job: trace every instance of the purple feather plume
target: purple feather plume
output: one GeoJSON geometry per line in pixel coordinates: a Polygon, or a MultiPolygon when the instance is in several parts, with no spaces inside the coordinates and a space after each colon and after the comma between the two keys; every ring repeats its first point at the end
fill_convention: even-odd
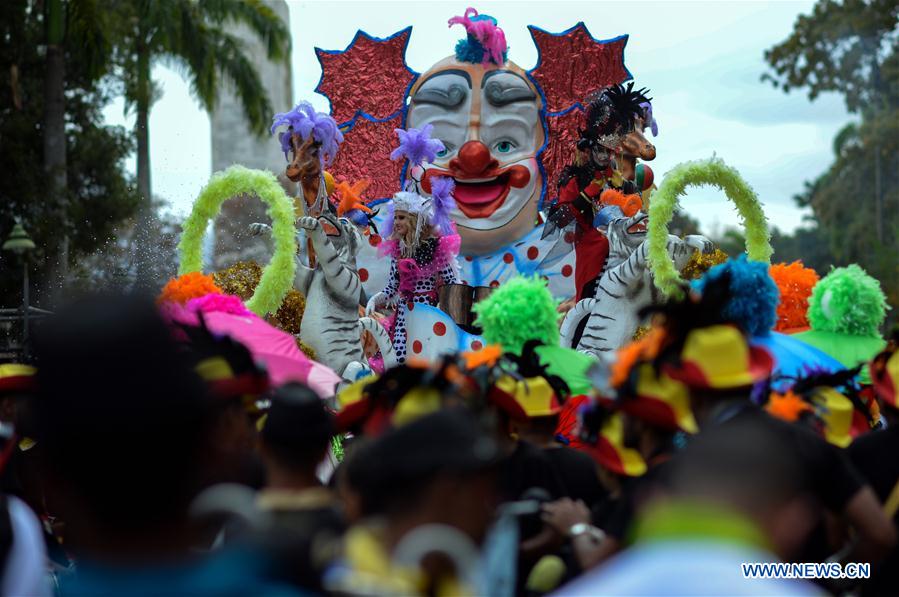
{"type": "Polygon", "coordinates": [[[271,130],[272,135],[278,127],[284,125],[288,126],[288,131],[281,133],[279,137],[286,158],[291,150],[290,133],[295,132],[305,141],[312,135],[315,141],[320,144],[319,156],[323,165],[330,165],[336,156],[339,145],[343,140],[343,136],[336,122],[330,115],[320,112],[316,112],[314,108],[309,102],[303,101],[289,112],[276,114],[273,119],[271,130]]]}
{"type": "Polygon", "coordinates": [[[653,116],[652,106],[650,102],[644,102],[640,104],[644,111],[644,123],[650,127],[653,137],[658,136],[658,131],[659,131],[657,122],[653,116]]]}
{"type": "Polygon", "coordinates": [[[455,184],[454,180],[449,177],[435,177],[431,179],[431,194],[434,209],[431,223],[435,228],[439,229],[442,234],[446,235],[454,233],[449,215],[451,211],[455,206],[455,202],[452,194],[454,190],[455,184]]]}
{"type": "Polygon", "coordinates": [[[411,128],[407,130],[395,129],[399,139],[399,146],[391,152],[390,159],[395,160],[407,158],[412,166],[433,162],[436,158],[436,154],[445,149],[444,144],[438,139],[432,139],[430,135],[433,130],[433,125],[427,124],[420,129],[411,128]]]}

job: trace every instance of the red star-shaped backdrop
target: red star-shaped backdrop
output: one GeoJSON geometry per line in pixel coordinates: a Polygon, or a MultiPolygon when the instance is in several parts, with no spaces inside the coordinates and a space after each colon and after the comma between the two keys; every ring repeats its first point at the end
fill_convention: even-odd
{"type": "Polygon", "coordinates": [[[612,84],[623,82],[632,77],[624,65],[624,49],[628,39],[627,35],[604,41],[594,39],[582,21],[560,34],[553,34],[532,25],[528,27],[539,53],[538,65],[528,73],[542,89],[546,99],[546,110],[551,113],[563,111],[576,102],[581,102],[588,93],[612,84]]]}
{"type": "Polygon", "coordinates": [[[584,111],[578,107],[560,116],[550,116],[546,118],[548,143],[541,154],[541,160],[546,174],[546,189],[545,202],[557,198],[558,180],[562,170],[567,165],[573,163],[575,155],[575,148],[580,130],[584,125],[584,111]]]}
{"type": "Polygon", "coordinates": [[[315,51],[322,68],[322,77],[315,91],[324,95],[331,101],[331,115],[341,126],[362,113],[376,119],[386,119],[403,109],[406,90],[418,75],[405,64],[405,52],[412,30],[410,26],[384,39],[375,38],[360,30],[344,51],[330,51],[316,48],[315,51]]]}
{"type": "Polygon", "coordinates": [[[371,182],[364,194],[365,199],[372,200],[390,197],[400,189],[400,176],[404,162],[390,160],[389,154],[396,145],[395,128],[401,128],[402,115],[398,115],[392,119],[380,122],[359,118],[345,137],[335,160],[329,170],[336,175],[341,175],[352,181],[367,179],[371,182]]]}

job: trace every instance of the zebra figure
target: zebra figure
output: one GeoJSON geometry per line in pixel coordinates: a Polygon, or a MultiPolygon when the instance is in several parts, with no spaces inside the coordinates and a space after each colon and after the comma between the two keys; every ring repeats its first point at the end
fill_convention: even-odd
{"type": "MultiPolygon", "coordinates": [[[[582,299],[567,313],[560,330],[562,345],[598,356],[616,350],[630,341],[640,324],[639,311],[661,298],[653,283],[647,261],[648,244],[646,240],[648,216],[641,211],[629,218],[618,213],[608,224],[607,234],[610,247],[609,256],[593,297],[582,299]]],[[[682,270],[696,250],[707,254],[715,249],[712,241],[702,235],[689,235],[682,239],[670,234],[667,243],[668,252],[678,270],[682,270]]]]}
{"type": "Polygon", "coordinates": [[[392,343],[386,330],[373,319],[359,316],[359,301],[361,284],[354,259],[360,247],[361,238],[355,224],[344,218],[338,219],[327,212],[318,218],[309,216],[300,217],[297,223],[298,227],[305,230],[316,254],[315,270],[299,263],[294,287],[306,296],[306,307],[301,326],[300,339],[315,350],[318,360],[332,369],[349,382],[370,371],[364,357],[361,336],[363,330],[371,333],[380,349],[386,368],[395,365],[395,357],[392,343]]]}
{"type": "MultiPolygon", "coordinates": [[[[364,356],[361,337],[363,330],[371,333],[382,355],[385,367],[391,367],[397,364],[394,349],[388,332],[373,318],[359,316],[361,285],[355,259],[361,244],[361,236],[353,223],[326,210],[320,217],[304,216],[297,220],[297,227],[304,230],[316,256],[315,268],[310,268],[298,260],[294,287],[306,297],[306,303],[299,336],[304,343],[314,349],[319,362],[329,367],[349,383],[369,373],[370,369],[364,356]]],[[[270,227],[264,224],[252,224],[251,231],[255,234],[270,232],[270,227]]]]}

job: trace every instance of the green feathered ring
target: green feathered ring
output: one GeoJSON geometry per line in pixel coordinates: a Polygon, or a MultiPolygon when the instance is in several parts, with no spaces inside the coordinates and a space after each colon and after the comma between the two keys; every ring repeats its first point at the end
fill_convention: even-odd
{"type": "Polygon", "coordinates": [[[688,187],[708,185],[721,189],[734,204],[743,220],[746,240],[746,249],[749,260],[769,262],[773,251],[769,241],[770,235],[764,211],[754,191],[735,169],[726,165],[722,160],[714,157],[710,159],[683,163],[676,166],[666,175],[659,188],[653,193],[649,213],[649,223],[647,236],[648,248],[647,256],[656,287],[667,297],[675,297],[682,293],[683,281],[667,251],[669,224],[677,207],[679,199],[688,187]]]}
{"type": "Polygon", "coordinates": [[[184,223],[179,246],[179,275],[202,271],[202,245],[208,224],[218,216],[222,205],[229,198],[246,194],[254,195],[267,204],[267,213],[272,222],[272,234],[275,250],[269,264],[264,268],[261,278],[253,295],[246,303],[248,309],[261,316],[277,311],[293,283],[296,265],[294,258],[297,248],[294,226],[294,206],[273,173],[267,171],[250,169],[239,165],[234,165],[223,171],[215,173],[195,201],[190,215],[184,223]]]}

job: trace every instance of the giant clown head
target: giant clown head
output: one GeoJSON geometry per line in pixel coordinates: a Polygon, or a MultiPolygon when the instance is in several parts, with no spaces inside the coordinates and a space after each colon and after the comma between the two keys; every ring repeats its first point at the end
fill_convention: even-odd
{"type": "Polygon", "coordinates": [[[528,26],[539,52],[538,64],[528,72],[507,59],[505,35],[493,19],[468,8],[464,16],[450,19],[450,25],[464,25],[467,35],[457,46],[455,55],[442,60],[420,75],[405,64],[405,54],[412,27],[380,40],[360,31],[344,51],[315,49],[324,73],[316,91],[326,95],[346,137],[331,170],[352,180],[370,179],[368,198],[388,200],[410,177],[420,181],[423,192],[428,193],[430,176],[451,176],[456,182],[454,219],[462,239],[462,253],[469,257],[488,256],[513,246],[538,226],[540,202],[555,198],[557,178],[563,166],[572,160],[584,110],[581,100],[591,91],[631,78],[622,61],[627,35],[602,42],[593,38],[582,22],[559,34],[528,26]],[[389,153],[396,145],[395,128],[419,128],[433,124],[432,136],[441,140],[447,149],[424,171],[389,161],[389,153]]]}
{"type": "MultiPolygon", "coordinates": [[[[423,191],[430,192],[429,177],[434,176],[451,176],[456,182],[454,194],[457,206],[453,216],[463,240],[464,253],[476,255],[495,251],[497,238],[519,238],[535,226],[539,198],[543,188],[542,176],[537,155],[545,140],[541,119],[542,99],[523,69],[513,63],[485,61],[479,54],[486,52],[483,47],[470,51],[471,45],[481,43],[469,33],[469,39],[462,42],[455,56],[442,60],[421,76],[411,90],[406,127],[419,128],[430,123],[434,128],[432,135],[442,141],[445,148],[421,176],[423,191]],[[460,61],[467,53],[477,58],[476,62],[460,61]]],[[[411,175],[416,178],[420,173],[413,171],[411,175]]]]}

